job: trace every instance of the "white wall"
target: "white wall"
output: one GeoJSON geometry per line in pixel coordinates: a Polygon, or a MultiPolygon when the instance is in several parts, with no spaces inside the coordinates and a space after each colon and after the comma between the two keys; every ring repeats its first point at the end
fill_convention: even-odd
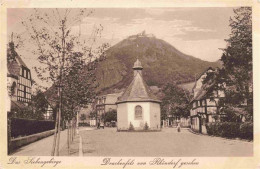
{"type": "Polygon", "coordinates": [[[199,131],[199,118],[195,117],[191,118],[194,119],[192,123],[191,128],[197,131],[199,131]]]}
{"type": "Polygon", "coordinates": [[[129,102],[127,103],[128,117],[128,124],[130,124],[130,122],[133,124],[134,128],[138,128],[143,129],[143,128],[145,124],[146,121],[149,127],[150,125],[150,103],[148,102],[129,102]],[[138,105],[140,105],[142,108],[143,117],[142,120],[136,120],[135,117],[135,107],[138,105]]]}
{"type": "Polygon", "coordinates": [[[160,130],[161,126],[161,115],[160,104],[158,103],[151,102],[150,105],[151,106],[150,109],[150,124],[149,128],[152,130],[160,130]]]}
{"type": "Polygon", "coordinates": [[[122,104],[118,104],[117,107],[117,129],[120,130],[128,130],[128,129],[130,125],[130,121],[129,123],[127,112],[128,114],[127,110],[128,111],[127,107],[127,103],[120,103],[122,104]]]}

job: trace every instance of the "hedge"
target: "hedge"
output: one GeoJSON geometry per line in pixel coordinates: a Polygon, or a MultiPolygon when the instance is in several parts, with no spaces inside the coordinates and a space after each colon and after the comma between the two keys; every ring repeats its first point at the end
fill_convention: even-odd
{"type": "Polygon", "coordinates": [[[241,138],[251,140],[253,139],[253,123],[251,122],[242,123],[230,122],[217,122],[213,123],[207,123],[206,127],[208,135],[212,135],[217,136],[229,138],[241,138]]]}
{"type": "Polygon", "coordinates": [[[12,118],[11,121],[11,137],[15,137],[14,138],[22,136],[26,136],[42,132],[54,129],[55,127],[55,123],[56,122],[52,121],[36,120],[28,119],[12,118]]]}
{"type": "Polygon", "coordinates": [[[244,139],[248,139],[253,140],[253,123],[251,122],[246,122],[240,125],[240,137],[244,139]]]}
{"type": "Polygon", "coordinates": [[[79,128],[80,127],[84,127],[89,126],[91,125],[88,123],[78,123],[79,128]]]}

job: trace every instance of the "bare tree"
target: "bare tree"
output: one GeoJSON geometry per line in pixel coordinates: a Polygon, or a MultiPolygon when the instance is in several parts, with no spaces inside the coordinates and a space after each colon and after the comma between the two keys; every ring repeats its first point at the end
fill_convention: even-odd
{"type": "Polygon", "coordinates": [[[81,64],[87,64],[92,62],[103,52],[107,45],[102,45],[98,50],[94,50],[93,46],[96,42],[96,40],[101,34],[103,28],[101,25],[93,27],[93,29],[90,37],[84,38],[81,34],[81,23],[94,12],[84,9],[34,9],[33,13],[28,17],[26,21],[22,22],[26,28],[30,36],[30,40],[32,40],[36,46],[36,48],[32,49],[33,53],[37,58],[41,65],[34,68],[39,78],[44,81],[50,82],[58,88],[59,101],[58,106],[59,104],[58,112],[56,116],[55,132],[52,152],[51,155],[59,155],[60,124],[61,120],[62,97],[62,92],[61,88],[64,86],[63,82],[65,77],[67,77],[70,72],[75,60],[79,60],[81,64]]]}

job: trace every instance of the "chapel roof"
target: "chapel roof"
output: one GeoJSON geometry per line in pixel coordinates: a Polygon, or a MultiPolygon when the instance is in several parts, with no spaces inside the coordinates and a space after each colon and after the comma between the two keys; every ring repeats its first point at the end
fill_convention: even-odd
{"type": "MultiPolygon", "coordinates": [[[[125,91],[124,92],[120,98],[119,96],[117,103],[124,102],[144,101],[157,102],[161,102],[161,101],[157,99],[157,98],[152,92],[143,79],[141,72],[137,71],[132,81],[125,91]]],[[[137,60],[134,65],[133,69],[140,68],[142,68],[141,63],[138,59],[137,60]]]]}

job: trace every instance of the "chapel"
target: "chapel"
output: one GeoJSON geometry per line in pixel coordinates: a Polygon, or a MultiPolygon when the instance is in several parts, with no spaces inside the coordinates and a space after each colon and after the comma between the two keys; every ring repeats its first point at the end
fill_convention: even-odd
{"type": "Polygon", "coordinates": [[[152,92],[143,79],[142,74],[142,70],[143,68],[140,61],[137,59],[133,67],[134,76],[132,81],[121,96],[116,103],[117,105],[117,131],[132,130],[146,130],[161,130],[160,120],[161,116],[160,105],[161,101],[157,99],[157,98],[152,92]]]}

